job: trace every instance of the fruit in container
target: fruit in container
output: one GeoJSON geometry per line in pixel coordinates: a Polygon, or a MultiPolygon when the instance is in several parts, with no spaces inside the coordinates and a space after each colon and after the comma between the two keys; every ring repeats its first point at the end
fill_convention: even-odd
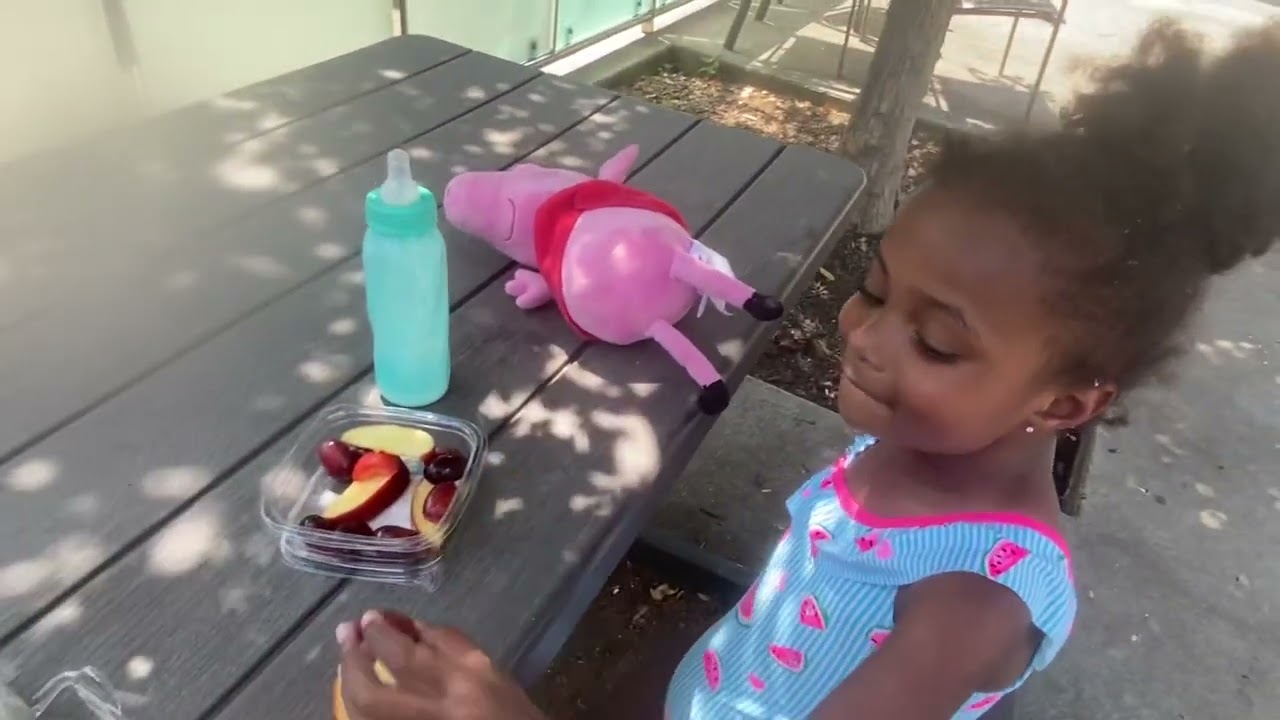
{"type": "Polygon", "coordinates": [[[375,534],[368,522],[349,520],[337,525],[334,529],[335,532],[344,534],[371,537],[375,534]]]}
{"type": "Polygon", "coordinates": [[[424,429],[392,424],[370,424],[356,427],[348,430],[341,435],[340,440],[349,445],[366,450],[372,450],[410,458],[421,458],[431,452],[435,446],[434,438],[424,429]]]}
{"type": "Polygon", "coordinates": [[[456,482],[462,479],[467,468],[468,458],[467,454],[456,448],[436,448],[422,458],[424,479],[433,484],[456,482]]]}
{"type": "Polygon", "coordinates": [[[377,528],[374,534],[377,538],[392,539],[399,539],[416,537],[419,533],[415,529],[400,526],[388,525],[377,528]]]}
{"type": "Polygon", "coordinates": [[[352,473],[352,482],[363,482],[379,479],[403,471],[407,472],[407,467],[400,457],[389,453],[378,451],[373,451],[365,454],[357,461],[352,473]]]}
{"type": "Polygon", "coordinates": [[[456,496],[458,488],[457,483],[444,483],[433,485],[425,481],[420,483],[415,487],[411,508],[411,515],[414,526],[430,543],[438,546],[443,540],[442,524],[456,496]]]}
{"type": "Polygon", "coordinates": [[[334,523],[330,520],[320,515],[314,514],[303,517],[299,523],[300,527],[318,530],[330,531],[334,529],[334,523]]]}
{"type": "Polygon", "coordinates": [[[322,515],[336,527],[348,522],[369,523],[394,503],[409,487],[410,479],[407,467],[398,457],[382,452],[369,452],[360,458],[353,469],[352,482],[324,510],[322,515]]]}
{"type": "Polygon", "coordinates": [[[348,443],[335,439],[330,439],[321,444],[317,450],[317,456],[326,473],[335,480],[343,483],[351,481],[354,466],[364,453],[364,451],[348,443]]]}
{"type": "Polygon", "coordinates": [[[423,511],[425,519],[431,522],[439,524],[443,521],[457,493],[457,483],[443,483],[434,487],[427,497],[423,511]]]}

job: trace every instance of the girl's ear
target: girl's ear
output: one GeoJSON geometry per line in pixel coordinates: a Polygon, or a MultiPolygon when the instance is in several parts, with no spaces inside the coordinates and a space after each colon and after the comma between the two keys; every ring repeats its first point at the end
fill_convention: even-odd
{"type": "Polygon", "coordinates": [[[1037,429],[1060,431],[1078,427],[1099,416],[1117,397],[1117,388],[1111,383],[1100,383],[1092,387],[1060,394],[1052,398],[1044,409],[1033,414],[1032,424],[1037,429]]]}

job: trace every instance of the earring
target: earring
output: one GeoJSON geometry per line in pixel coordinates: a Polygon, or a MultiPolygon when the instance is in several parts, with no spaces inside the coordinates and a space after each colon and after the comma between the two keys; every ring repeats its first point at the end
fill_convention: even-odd
{"type": "Polygon", "coordinates": [[[1025,429],[1027,433],[1033,433],[1035,430],[1034,426],[1030,425],[1028,425],[1025,429]]]}

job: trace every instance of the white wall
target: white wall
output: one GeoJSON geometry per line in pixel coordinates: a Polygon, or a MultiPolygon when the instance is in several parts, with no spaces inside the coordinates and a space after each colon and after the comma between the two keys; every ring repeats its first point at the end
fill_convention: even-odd
{"type": "Polygon", "coordinates": [[[16,2],[0,2],[0,161],[80,132],[88,132],[133,113],[129,78],[118,69],[100,4],[84,0],[39,0],[16,2]]]}
{"type": "Polygon", "coordinates": [[[383,40],[392,34],[391,0],[124,0],[124,5],[138,55],[136,79],[120,69],[116,61],[100,0],[0,0],[0,161],[99,131],[107,125],[145,113],[160,112],[263,80],[383,40]]]}

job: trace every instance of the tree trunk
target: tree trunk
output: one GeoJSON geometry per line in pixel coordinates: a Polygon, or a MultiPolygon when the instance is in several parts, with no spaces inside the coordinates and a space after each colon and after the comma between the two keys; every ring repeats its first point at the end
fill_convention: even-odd
{"type": "Polygon", "coordinates": [[[867,185],[860,198],[855,228],[864,233],[881,232],[890,224],[904,171],[907,149],[919,108],[930,85],[934,67],[939,57],[956,0],[891,0],[865,83],[858,96],[843,142],[844,154],[862,167],[867,175],[867,185]]]}

